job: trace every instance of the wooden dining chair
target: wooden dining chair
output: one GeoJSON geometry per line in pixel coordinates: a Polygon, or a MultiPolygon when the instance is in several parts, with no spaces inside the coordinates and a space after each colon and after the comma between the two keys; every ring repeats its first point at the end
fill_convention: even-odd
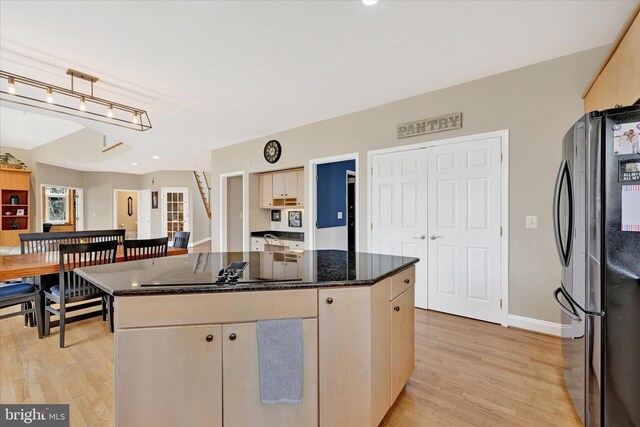
{"type": "MultiPolygon", "coordinates": [[[[105,304],[104,299],[106,293],[73,272],[75,268],[114,263],[116,259],[116,254],[118,243],[116,239],[102,242],[79,244],[59,244],[59,284],[45,291],[44,335],[49,336],[51,324],[50,315],[59,315],[60,348],[64,348],[65,328],[66,324],[100,315],[100,310],[86,313],[67,318],[67,312],[84,309],[97,305],[102,304],[102,314],[104,319],[105,304]],[[59,304],[59,309],[55,309],[51,304],[59,304]],[[82,302],[71,306],[67,304],[82,302]]],[[[112,311],[109,315],[111,321],[112,311]]]]}
{"type": "Polygon", "coordinates": [[[163,257],[167,255],[168,245],[168,237],[164,237],[162,238],[130,240],[125,240],[123,245],[124,251],[124,260],[126,261],[139,260],[153,258],[163,257]]]}
{"type": "Polygon", "coordinates": [[[190,236],[190,232],[182,231],[177,231],[179,232],[175,232],[173,243],[173,247],[176,248],[181,248],[185,249],[188,248],[188,243],[190,236]]]}
{"type": "Polygon", "coordinates": [[[38,326],[38,332],[39,338],[43,338],[41,324],[42,326],[41,311],[39,310],[40,302],[40,294],[34,285],[21,282],[16,282],[0,286],[0,309],[9,307],[20,304],[22,308],[18,311],[14,311],[0,316],[0,319],[16,316],[25,315],[25,325],[26,327],[28,318],[30,326],[38,326]]]}

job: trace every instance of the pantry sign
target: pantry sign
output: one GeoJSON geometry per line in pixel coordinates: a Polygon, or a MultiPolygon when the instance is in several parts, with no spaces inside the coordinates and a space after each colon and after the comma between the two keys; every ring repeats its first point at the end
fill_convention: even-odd
{"type": "Polygon", "coordinates": [[[427,119],[410,122],[397,125],[397,139],[427,134],[462,128],[462,112],[453,113],[427,119]]]}

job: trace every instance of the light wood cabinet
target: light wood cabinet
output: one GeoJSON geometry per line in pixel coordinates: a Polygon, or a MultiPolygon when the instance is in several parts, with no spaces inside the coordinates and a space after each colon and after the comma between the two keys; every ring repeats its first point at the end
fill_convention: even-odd
{"type": "Polygon", "coordinates": [[[304,204],[304,172],[301,168],[294,170],[289,170],[260,174],[260,207],[265,209],[295,207],[302,207],[304,204]]]}
{"type": "Polygon", "coordinates": [[[273,178],[272,174],[262,174],[259,181],[260,191],[260,208],[271,209],[273,206],[273,178]]]}
{"type": "Polygon", "coordinates": [[[390,280],[386,279],[372,287],[320,289],[318,309],[319,313],[319,346],[321,350],[319,357],[319,368],[322,373],[319,378],[320,400],[320,426],[378,426],[391,404],[390,395],[390,340],[389,295],[390,280]]]}
{"type": "Polygon", "coordinates": [[[222,325],[199,325],[191,326],[127,329],[118,331],[116,338],[116,424],[120,427],[149,425],[158,426],[176,426],[180,425],[201,426],[222,426],[222,325]]]}
{"type": "Polygon", "coordinates": [[[625,106],[632,105],[640,99],[640,50],[640,15],[637,7],[634,17],[626,33],[620,35],[619,41],[591,83],[584,96],[584,102],[585,112],[613,108],[617,105],[625,106]]]}
{"type": "Polygon", "coordinates": [[[391,402],[395,401],[401,391],[411,375],[414,368],[415,312],[414,308],[415,290],[415,286],[411,287],[391,301],[390,307],[391,329],[391,402]]]}
{"type": "Polygon", "coordinates": [[[304,170],[298,170],[297,173],[297,206],[299,207],[304,206],[304,170]]]}
{"type": "Polygon", "coordinates": [[[230,324],[223,327],[224,340],[223,345],[223,392],[224,398],[223,409],[225,426],[252,427],[260,425],[269,426],[317,426],[318,412],[318,371],[317,319],[303,319],[303,403],[295,405],[262,405],[260,398],[259,369],[256,323],[230,324]]]}
{"type": "Polygon", "coordinates": [[[0,246],[16,246],[20,244],[19,233],[30,232],[30,218],[31,214],[30,197],[30,177],[31,171],[0,167],[0,193],[1,207],[0,246]]]}

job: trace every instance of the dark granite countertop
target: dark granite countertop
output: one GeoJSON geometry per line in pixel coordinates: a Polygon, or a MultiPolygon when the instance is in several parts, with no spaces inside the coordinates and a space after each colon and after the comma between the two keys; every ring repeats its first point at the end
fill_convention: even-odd
{"type": "Polygon", "coordinates": [[[313,251],[203,253],[127,262],[76,269],[77,273],[109,294],[116,296],[247,291],[371,285],[418,262],[418,258],[333,250],[313,251]],[[236,261],[247,261],[248,265],[237,284],[215,284],[219,270],[236,261]]]}
{"type": "Polygon", "coordinates": [[[262,237],[266,234],[271,234],[281,239],[287,240],[298,241],[304,241],[304,232],[277,231],[251,231],[251,237],[262,237]]]}

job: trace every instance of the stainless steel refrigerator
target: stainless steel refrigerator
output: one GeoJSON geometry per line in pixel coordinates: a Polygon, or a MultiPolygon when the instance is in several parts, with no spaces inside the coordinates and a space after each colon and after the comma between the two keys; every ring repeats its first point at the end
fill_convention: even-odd
{"type": "Polygon", "coordinates": [[[562,311],[562,332],[565,382],[576,411],[586,426],[640,426],[640,230],[639,226],[640,208],[640,149],[638,139],[640,132],[640,105],[586,114],[566,134],[563,143],[563,157],[557,177],[554,199],[554,213],[555,237],[562,266],[561,283],[552,296],[562,311]]]}

